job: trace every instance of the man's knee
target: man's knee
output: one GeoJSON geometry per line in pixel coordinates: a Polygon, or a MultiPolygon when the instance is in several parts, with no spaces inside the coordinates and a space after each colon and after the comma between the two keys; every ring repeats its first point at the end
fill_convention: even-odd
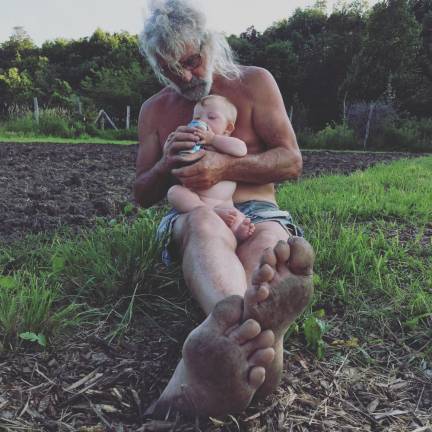
{"type": "MultiPolygon", "coordinates": [[[[212,242],[221,240],[227,242],[232,246],[235,247],[236,241],[231,231],[217,214],[210,208],[204,206],[202,207],[197,207],[187,214],[183,224],[183,242],[187,243],[193,239],[195,240],[212,242]]],[[[209,243],[210,248],[212,243],[209,243]]]]}
{"type": "Polygon", "coordinates": [[[174,185],[170,187],[167,193],[167,198],[170,203],[181,190],[181,186],[179,185],[174,185]]]}

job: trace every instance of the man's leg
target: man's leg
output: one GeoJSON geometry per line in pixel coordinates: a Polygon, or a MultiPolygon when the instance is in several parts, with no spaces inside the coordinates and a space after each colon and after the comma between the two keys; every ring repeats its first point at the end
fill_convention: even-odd
{"type": "Polygon", "coordinates": [[[206,320],[189,335],[183,347],[183,357],[165,390],[153,408],[156,413],[163,416],[171,408],[187,413],[205,415],[222,415],[243,410],[248,405],[256,390],[265,380],[265,368],[269,366],[274,358],[274,333],[270,330],[262,332],[259,324],[254,319],[242,322],[243,312],[243,297],[247,286],[245,273],[242,265],[235,252],[237,243],[232,232],[221,219],[211,210],[205,207],[199,207],[188,214],[182,215],[174,223],[174,238],[181,250],[183,257],[183,270],[185,281],[192,293],[208,316],[206,320]]]}
{"type": "Polygon", "coordinates": [[[257,224],[254,235],[247,241],[238,247],[237,253],[245,269],[247,281],[249,287],[245,295],[245,311],[244,318],[253,318],[259,322],[263,329],[272,329],[275,334],[275,358],[271,366],[266,369],[266,377],[265,382],[257,392],[257,396],[264,396],[274,391],[281,379],[283,363],[283,337],[292,321],[301,313],[312,295],[312,267],[314,258],[312,249],[306,241],[298,237],[292,237],[278,222],[270,221],[257,224]]]}

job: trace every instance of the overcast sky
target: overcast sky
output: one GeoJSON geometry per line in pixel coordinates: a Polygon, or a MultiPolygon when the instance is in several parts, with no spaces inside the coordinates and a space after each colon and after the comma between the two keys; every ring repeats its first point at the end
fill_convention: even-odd
{"type": "MultiPolygon", "coordinates": [[[[15,26],[21,26],[25,29],[36,44],[40,46],[42,42],[58,38],[75,39],[91,35],[97,27],[110,32],[117,32],[124,30],[132,34],[140,33],[148,0],[0,0],[0,43],[8,39],[12,33],[15,26]]],[[[212,28],[230,34],[239,34],[249,26],[254,25],[259,31],[263,31],[274,22],[290,16],[297,7],[305,8],[314,4],[314,0],[200,0],[199,2],[207,13],[209,22],[212,28]]],[[[330,13],[337,0],[327,0],[328,8],[330,13]]],[[[369,4],[373,4],[375,0],[369,0],[369,4]]]]}

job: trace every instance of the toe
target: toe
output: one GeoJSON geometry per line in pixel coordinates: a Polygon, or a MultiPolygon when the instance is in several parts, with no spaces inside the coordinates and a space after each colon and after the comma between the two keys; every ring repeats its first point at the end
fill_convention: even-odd
{"type": "Polygon", "coordinates": [[[260,366],[265,367],[271,364],[275,357],[275,351],[274,349],[270,347],[271,348],[267,348],[256,351],[249,359],[249,363],[253,366],[260,366]]]}
{"type": "Polygon", "coordinates": [[[253,277],[253,282],[256,286],[263,282],[269,282],[271,281],[273,277],[275,272],[274,267],[273,267],[268,264],[264,264],[255,271],[253,277]]]}
{"type": "Polygon", "coordinates": [[[285,241],[279,241],[275,247],[274,252],[279,263],[283,263],[287,262],[290,256],[290,248],[289,244],[285,241]]]}
{"type": "Polygon", "coordinates": [[[301,237],[291,237],[288,241],[291,251],[289,259],[289,266],[291,271],[296,274],[301,275],[311,275],[313,267],[315,256],[312,246],[305,239],[301,237]]]}
{"type": "Polygon", "coordinates": [[[257,321],[252,319],[248,319],[248,320],[238,327],[232,330],[228,336],[231,339],[235,341],[240,345],[242,345],[258,336],[261,332],[261,328],[257,321]]]}
{"type": "Polygon", "coordinates": [[[240,321],[242,317],[243,311],[243,298],[237,295],[233,295],[224,299],[217,303],[213,310],[211,314],[211,319],[213,319],[221,329],[222,333],[225,333],[226,330],[234,325],[237,325],[240,321]]]}
{"type": "Polygon", "coordinates": [[[273,249],[272,248],[268,248],[266,249],[265,249],[261,258],[260,263],[261,266],[265,264],[267,264],[274,268],[276,265],[277,261],[276,256],[273,249]]]}
{"type": "Polygon", "coordinates": [[[256,303],[260,303],[264,301],[268,297],[270,292],[267,284],[263,284],[259,286],[259,287],[256,291],[256,299],[255,297],[256,303]]]}
{"type": "Polygon", "coordinates": [[[262,385],[264,383],[265,379],[265,369],[262,367],[254,367],[250,370],[249,375],[249,384],[252,388],[256,389],[262,385]]]}
{"type": "Polygon", "coordinates": [[[249,357],[253,355],[256,351],[272,347],[275,341],[275,336],[272,330],[266,330],[261,332],[258,336],[248,342],[244,345],[244,349],[249,357]]]}

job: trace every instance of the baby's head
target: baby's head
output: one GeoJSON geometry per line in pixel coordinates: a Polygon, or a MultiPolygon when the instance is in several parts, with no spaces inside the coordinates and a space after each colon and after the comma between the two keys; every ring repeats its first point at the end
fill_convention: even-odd
{"type": "Polygon", "coordinates": [[[208,125],[215,134],[222,135],[229,135],[234,131],[234,126],[237,116],[237,108],[225,97],[217,95],[210,95],[203,98],[195,105],[193,117],[194,119],[203,121],[208,124],[208,125]]]}

